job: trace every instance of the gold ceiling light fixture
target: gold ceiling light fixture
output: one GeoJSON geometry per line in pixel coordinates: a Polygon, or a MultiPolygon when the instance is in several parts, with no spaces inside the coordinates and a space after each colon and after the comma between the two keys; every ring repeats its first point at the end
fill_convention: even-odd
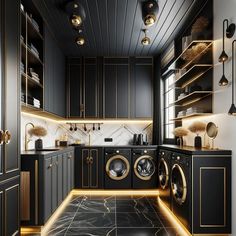
{"type": "Polygon", "coordinates": [[[145,36],[141,41],[141,44],[145,46],[150,45],[151,41],[151,40],[148,36],[147,38],[147,34],[148,30],[146,29],[141,30],[144,32],[145,36]]]}
{"type": "Polygon", "coordinates": [[[157,15],[159,10],[159,6],[156,0],[148,0],[143,3],[142,10],[143,20],[145,25],[149,27],[150,26],[154,25],[157,19],[157,15]]]}
{"type": "Polygon", "coordinates": [[[69,17],[69,21],[73,28],[77,30],[83,23],[85,20],[86,16],[85,11],[83,7],[79,2],[78,0],[74,0],[69,2],[66,4],[66,11],[69,17]]]}

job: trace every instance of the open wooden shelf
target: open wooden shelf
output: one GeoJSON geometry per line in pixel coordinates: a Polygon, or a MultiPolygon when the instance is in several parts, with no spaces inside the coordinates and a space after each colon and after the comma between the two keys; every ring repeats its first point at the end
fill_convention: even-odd
{"type": "Polygon", "coordinates": [[[208,116],[213,114],[211,113],[193,113],[188,115],[187,115],[174,118],[174,119],[171,120],[174,121],[179,121],[183,119],[195,117],[204,116],[208,116]]]}
{"type": "MultiPolygon", "coordinates": [[[[29,88],[43,88],[43,85],[42,84],[37,82],[28,75],[27,78],[27,84],[29,88]]],[[[25,73],[21,73],[21,76],[25,79],[21,81],[23,82],[24,86],[26,82],[26,75],[25,73]]]]}
{"type": "Polygon", "coordinates": [[[170,105],[176,105],[185,106],[195,102],[197,102],[202,99],[212,94],[212,91],[196,91],[194,92],[193,92],[178,100],[177,100],[173,103],[170,105]]]}
{"type": "Polygon", "coordinates": [[[33,24],[30,17],[27,14],[27,23],[28,37],[30,37],[32,39],[38,39],[43,40],[43,36],[42,35],[40,32],[40,31],[37,30],[33,24]]]}
{"type": "Polygon", "coordinates": [[[203,54],[204,53],[212,46],[213,42],[212,40],[193,40],[188,46],[177,58],[174,62],[170,65],[169,70],[175,70],[184,69],[195,62],[198,58],[202,56],[203,54]],[[196,55],[192,60],[188,61],[184,61],[182,58],[186,52],[187,50],[196,45],[200,43],[204,43],[207,44],[207,47],[205,48],[196,55]]]}
{"type": "Polygon", "coordinates": [[[175,87],[180,88],[184,88],[198,79],[213,67],[213,65],[209,64],[197,64],[195,65],[194,65],[178,79],[172,84],[168,87],[173,88],[175,87]]]}
{"type": "Polygon", "coordinates": [[[43,111],[43,109],[42,108],[38,108],[30,104],[29,104],[22,102],[21,103],[21,110],[27,112],[29,112],[33,110],[36,111],[43,111]]]}

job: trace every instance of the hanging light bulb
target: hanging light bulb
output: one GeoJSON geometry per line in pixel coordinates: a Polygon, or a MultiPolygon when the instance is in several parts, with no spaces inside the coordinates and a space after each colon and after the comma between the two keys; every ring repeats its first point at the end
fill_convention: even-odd
{"type": "Polygon", "coordinates": [[[80,36],[76,38],[76,41],[77,45],[82,46],[85,44],[85,39],[82,37],[80,36]]]}
{"type": "Polygon", "coordinates": [[[219,86],[224,86],[228,85],[228,80],[225,76],[225,63],[223,60],[222,64],[223,62],[223,74],[219,82],[219,86]]]}
{"type": "Polygon", "coordinates": [[[148,37],[147,36],[147,31],[148,33],[147,29],[143,29],[143,31],[145,35],[145,36],[141,41],[142,45],[146,46],[149,45],[150,45],[151,41],[152,40],[148,37]]]}

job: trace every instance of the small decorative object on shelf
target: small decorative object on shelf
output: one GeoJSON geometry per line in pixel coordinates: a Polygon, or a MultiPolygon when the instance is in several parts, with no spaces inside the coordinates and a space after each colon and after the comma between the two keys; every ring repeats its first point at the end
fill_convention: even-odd
{"type": "Polygon", "coordinates": [[[177,141],[177,145],[181,146],[182,148],[183,144],[183,137],[188,135],[188,130],[182,127],[178,127],[174,129],[173,133],[177,138],[178,136],[177,141]]]}
{"type": "Polygon", "coordinates": [[[35,142],[35,149],[38,150],[43,149],[43,142],[41,138],[42,137],[46,136],[47,135],[47,131],[44,127],[40,126],[36,126],[32,128],[29,131],[29,133],[30,135],[38,137],[38,138],[35,142]]]}
{"type": "Polygon", "coordinates": [[[194,146],[197,148],[201,148],[202,146],[202,140],[200,136],[199,135],[200,133],[205,131],[206,129],[206,124],[203,122],[197,121],[195,122],[194,122],[190,125],[188,129],[193,133],[197,134],[196,135],[195,139],[194,140],[194,146]]]}
{"type": "Polygon", "coordinates": [[[207,53],[207,50],[206,50],[208,46],[206,43],[199,43],[186,50],[186,52],[182,55],[182,59],[185,61],[190,61],[197,57],[199,55],[204,52],[205,53],[207,53]]]}
{"type": "Polygon", "coordinates": [[[207,33],[207,29],[209,25],[209,21],[206,17],[200,16],[195,22],[192,27],[191,32],[192,40],[196,40],[203,39],[207,38],[208,34],[207,33]]]}

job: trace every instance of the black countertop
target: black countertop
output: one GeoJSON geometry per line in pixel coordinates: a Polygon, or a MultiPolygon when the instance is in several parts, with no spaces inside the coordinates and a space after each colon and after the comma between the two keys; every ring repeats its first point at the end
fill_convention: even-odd
{"type": "Polygon", "coordinates": [[[26,156],[46,156],[54,154],[60,154],[61,152],[68,151],[73,151],[74,149],[74,147],[70,146],[61,146],[59,147],[46,147],[43,149],[49,149],[46,151],[39,151],[33,150],[35,149],[25,151],[21,151],[21,155],[26,156]],[[52,150],[49,150],[50,149],[52,150]]]}
{"type": "Polygon", "coordinates": [[[159,148],[165,149],[167,150],[174,151],[185,154],[196,155],[231,155],[232,153],[232,151],[230,150],[212,149],[202,148],[197,148],[189,146],[185,146],[181,147],[176,145],[160,145],[159,148]]]}
{"type": "Polygon", "coordinates": [[[152,148],[157,149],[158,147],[158,145],[90,145],[92,146],[86,145],[73,145],[73,147],[84,148],[104,148],[119,149],[123,149],[127,148],[132,149],[143,149],[147,148],[148,149],[152,148]]]}

